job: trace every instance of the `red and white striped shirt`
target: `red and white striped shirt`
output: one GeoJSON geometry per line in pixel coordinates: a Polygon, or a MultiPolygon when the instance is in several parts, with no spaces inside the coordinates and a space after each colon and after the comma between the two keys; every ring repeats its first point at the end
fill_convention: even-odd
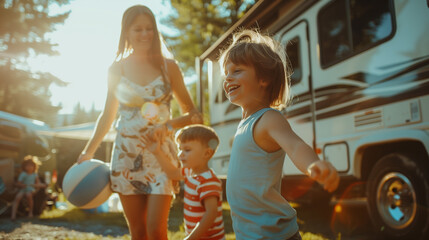
{"type": "Polygon", "coordinates": [[[220,181],[211,169],[207,171],[197,175],[192,174],[192,170],[188,168],[182,168],[182,174],[185,178],[184,197],[184,218],[186,234],[189,235],[195,227],[201,220],[205,212],[203,201],[206,197],[215,196],[218,198],[217,217],[213,224],[201,239],[208,240],[216,240],[225,239],[224,232],[224,227],[222,213],[222,185],[220,181]]]}

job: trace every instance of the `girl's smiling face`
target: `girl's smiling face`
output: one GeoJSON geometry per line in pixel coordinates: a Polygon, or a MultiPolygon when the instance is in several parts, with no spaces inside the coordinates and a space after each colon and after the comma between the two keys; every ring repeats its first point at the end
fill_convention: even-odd
{"type": "Polygon", "coordinates": [[[265,95],[265,88],[263,88],[264,84],[257,76],[254,67],[250,65],[238,64],[228,61],[225,65],[225,80],[223,83],[223,87],[226,95],[231,103],[243,107],[256,103],[260,103],[264,99],[265,95]]]}
{"type": "Polygon", "coordinates": [[[142,15],[137,16],[131,25],[128,31],[127,37],[129,42],[134,50],[135,51],[148,51],[152,46],[153,41],[154,37],[154,24],[149,16],[145,14],[140,14],[142,15]]]}

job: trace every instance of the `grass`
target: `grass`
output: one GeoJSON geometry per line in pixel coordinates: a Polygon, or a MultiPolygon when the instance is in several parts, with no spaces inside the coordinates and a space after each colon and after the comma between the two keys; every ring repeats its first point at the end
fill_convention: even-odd
{"type": "MultiPolygon", "coordinates": [[[[105,226],[119,226],[127,228],[126,221],[122,213],[117,212],[99,213],[89,213],[75,207],[67,202],[67,208],[63,210],[57,209],[48,210],[44,211],[40,218],[47,221],[64,221],[79,224],[101,224],[105,226]]],[[[168,234],[168,239],[175,240],[183,239],[185,236],[183,220],[183,200],[180,198],[176,198],[173,202],[170,210],[168,234]]],[[[230,207],[226,201],[222,204],[226,238],[228,240],[235,240],[235,235],[232,228],[232,221],[230,215],[230,207]]],[[[328,240],[319,234],[318,234],[300,231],[303,240],[328,240]]],[[[131,239],[129,234],[126,234],[120,238],[122,239],[127,240],[131,239]]],[[[102,239],[103,235],[97,235],[98,239],[102,239]]],[[[60,197],[60,201],[64,198],[60,197]]]]}

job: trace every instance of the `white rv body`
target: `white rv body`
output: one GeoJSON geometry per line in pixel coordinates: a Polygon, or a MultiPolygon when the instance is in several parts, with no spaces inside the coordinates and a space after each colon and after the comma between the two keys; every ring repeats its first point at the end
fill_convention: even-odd
{"type": "MultiPolygon", "coordinates": [[[[353,197],[367,198],[371,215],[380,215],[373,218],[376,227],[385,226],[384,234],[393,238],[410,237],[417,226],[426,234],[429,227],[429,214],[418,215],[418,204],[428,205],[429,157],[429,2],[424,0],[409,0],[379,1],[354,1],[350,0],[320,1],[258,1],[245,19],[233,26],[216,44],[200,57],[201,65],[207,64],[210,124],[222,139],[219,149],[211,161],[211,167],[220,175],[226,177],[231,148],[236,128],[241,118],[241,109],[231,104],[225,97],[222,87],[223,78],[217,59],[219,50],[236,28],[260,26],[262,32],[268,32],[290,49],[295,48],[295,61],[300,67],[293,66],[292,104],[283,112],[295,132],[316,151],[321,159],[331,162],[340,172],[342,186],[337,192],[337,197],[344,194],[343,190],[354,184],[361,186],[353,197]],[[397,193],[391,191],[399,180],[401,188],[414,191],[414,200],[421,203],[412,205],[408,209],[392,213],[401,207],[379,196],[397,193]],[[353,45],[336,46],[335,41],[343,42],[336,35],[348,27],[353,29],[344,34],[353,45]],[[363,26],[358,25],[360,17],[368,22],[363,26]],[[343,6],[347,9],[343,12],[335,11],[343,6]],[[344,14],[345,21],[336,20],[344,14]],[[423,186],[416,186],[415,182],[423,182],[423,186]],[[390,166],[385,171],[380,165],[390,166]],[[396,164],[389,165],[389,159],[396,164]]],[[[286,156],[283,171],[285,179],[305,177],[286,156]]]]}

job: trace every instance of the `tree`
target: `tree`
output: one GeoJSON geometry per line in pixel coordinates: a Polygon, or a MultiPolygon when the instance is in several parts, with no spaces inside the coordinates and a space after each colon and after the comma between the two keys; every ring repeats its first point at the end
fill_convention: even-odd
{"type": "Polygon", "coordinates": [[[72,124],[79,124],[91,122],[95,122],[100,114],[102,112],[95,109],[95,105],[93,104],[91,109],[88,111],[86,111],[84,107],[83,108],[79,102],[75,105],[75,106],[73,114],[73,119],[71,123],[72,124]]]}
{"type": "Polygon", "coordinates": [[[87,114],[85,110],[80,104],[80,102],[78,102],[75,106],[73,114],[73,117],[72,124],[79,124],[88,122],[87,119],[87,114]]]}
{"type": "MultiPolygon", "coordinates": [[[[168,45],[181,67],[187,75],[193,74],[194,70],[195,58],[199,56],[224,34],[230,27],[242,17],[245,13],[257,0],[171,0],[171,4],[176,11],[161,21],[168,26],[175,30],[176,34],[172,35],[163,34],[168,45]]],[[[191,94],[195,104],[197,102],[196,91],[196,82],[189,86],[191,94]]],[[[203,112],[208,114],[208,94],[207,89],[204,93],[205,108],[203,112]]],[[[173,100],[172,107],[173,116],[179,115],[178,105],[173,100]]],[[[204,113],[204,122],[209,122],[209,116],[204,113]]],[[[207,87],[207,77],[203,76],[203,81],[207,87]]]]}
{"type": "Polygon", "coordinates": [[[62,5],[67,4],[70,0],[0,0],[0,110],[23,116],[51,122],[61,106],[52,106],[50,99],[49,85],[56,84],[63,87],[67,84],[50,73],[38,72],[33,72],[26,62],[29,57],[34,57],[41,54],[48,55],[54,55],[58,54],[54,48],[56,44],[50,42],[45,33],[54,31],[57,24],[63,23],[68,16],[70,12],[63,13],[54,15],[50,15],[49,8],[52,4],[62,5]]]}
{"type": "Polygon", "coordinates": [[[256,2],[253,0],[240,0],[236,1],[230,0],[171,0],[171,4],[176,11],[161,21],[175,30],[176,35],[168,35],[164,33],[164,36],[175,57],[180,63],[185,72],[192,71],[195,61],[195,57],[199,56],[207,49],[252,6],[256,2]]]}
{"type": "Polygon", "coordinates": [[[95,105],[93,102],[91,109],[88,113],[88,121],[95,122],[98,118],[101,112],[101,111],[96,109],[95,106],[95,105]]]}

